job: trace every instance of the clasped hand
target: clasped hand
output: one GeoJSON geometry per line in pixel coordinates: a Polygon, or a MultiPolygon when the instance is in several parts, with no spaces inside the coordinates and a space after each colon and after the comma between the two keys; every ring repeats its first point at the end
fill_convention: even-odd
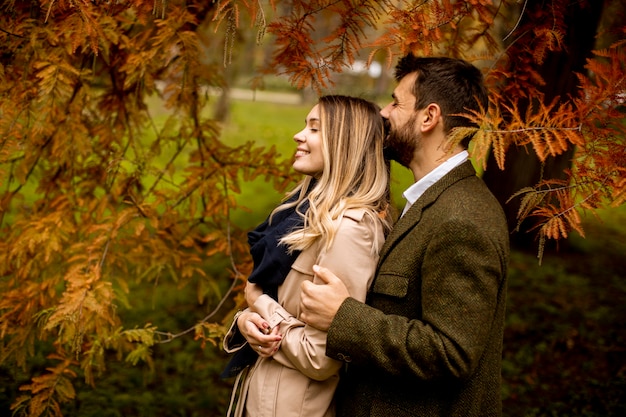
{"type": "MultiPolygon", "coordinates": [[[[272,329],[267,321],[257,313],[249,309],[238,316],[237,323],[237,327],[252,348],[262,357],[269,357],[276,353],[280,345],[282,339],[282,335],[280,335],[278,326],[272,329]]],[[[245,289],[245,294],[248,305],[252,307],[258,297],[263,294],[262,290],[258,285],[248,282],[245,289]]]]}
{"type": "MultiPolygon", "coordinates": [[[[313,269],[316,276],[322,282],[318,284],[308,281],[303,281],[301,289],[301,315],[300,319],[309,325],[323,331],[328,331],[331,323],[341,305],[350,295],[344,283],[328,269],[315,265],[313,269]]],[[[237,325],[241,333],[252,347],[263,357],[270,357],[278,351],[282,337],[277,326],[272,329],[267,321],[257,313],[250,309],[242,313],[238,318],[237,325]]],[[[256,284],[248,282],[246,286],[245,293],[247,303],[251,309],[258,298],[263,294],[262,289],[256,284]]]]}

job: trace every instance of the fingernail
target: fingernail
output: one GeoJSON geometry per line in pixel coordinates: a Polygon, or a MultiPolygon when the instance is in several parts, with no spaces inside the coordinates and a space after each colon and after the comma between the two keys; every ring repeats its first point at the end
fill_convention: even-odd
{"type": "Polygon", "coordinates": [[[319,268],[321,268],[317,265],[313,265],[312,270],[313,268],[313,271],[317,273],[318,271],[319,273],[319,268]]]}

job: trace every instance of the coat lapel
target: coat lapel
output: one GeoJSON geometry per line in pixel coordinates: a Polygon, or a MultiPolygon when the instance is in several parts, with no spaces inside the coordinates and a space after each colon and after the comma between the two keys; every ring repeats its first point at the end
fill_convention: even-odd
{"type": "Polygon", "coordinates": [[[387,238],[380,254],[379,267],[384,260],[397,241],[400,240],[420,222],[424,209],[431,205],[442,193],[453,184],[465,178],[476,175],[476,172],[469,160],[462,164],[451,171],[430,187],[425,192],[396,223],[387,238]]]}

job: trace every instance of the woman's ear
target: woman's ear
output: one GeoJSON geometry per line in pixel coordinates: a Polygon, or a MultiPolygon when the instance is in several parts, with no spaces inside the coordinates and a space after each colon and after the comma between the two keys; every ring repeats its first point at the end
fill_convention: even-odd
{"type": "Polygon", "coordinates": [[[421,131],[422,133],[430,131],[435,128],[438,124],[442,122],[441,115],[441,110],[438,104],[434,103],[430,103],[421,111],[422,115],[421,131]]]}

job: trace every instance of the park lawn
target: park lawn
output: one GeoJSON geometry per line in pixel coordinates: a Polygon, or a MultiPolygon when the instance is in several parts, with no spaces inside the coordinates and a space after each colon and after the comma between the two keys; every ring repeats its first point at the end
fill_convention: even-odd
{"type": "MultiPolygon", "coordinates": [[[[626,416],[626,335],[623,329],[626,311],[626,205],[618,208],[600,210],[597,217],[588,214],[584,216],[585,239],[573,234],[567,241],[559,242],[559,250],[548,250],[540,266],[534,249],[527,251],[512,250],[509,274],[508,298],[503,357],[504,417],[549,416],[626,416]]],[[[132,366],[121,358],[109,358],[107,369],[98,379],[96,387],[86,386],[80,376],[74,381],[79,401],[63,408],[66,414],[79,417],[130,415],[144,416],[225,415],[232,381],[220,380],[218,375],[228,358],[218,345],[204,347],[190,337],[154,347],[152,363],[132,366]]],[[[207,265],[207,273],[224,277],[218,289],[213,288],[202,304],[198,303],[196,288],[181,286],[164,280],[157,285],[133,287],[131,307],[119,306],[125,322],[141,324],[148,320],[161,330],[174,332],[190,327],[212,310],[231,283],[224,272],[229,265],[225,262],[207,265]]],[[[292,136],[301,129],[311,105],[298,106],[267,103],[235,101],[229,122],[224,125],[222,140],[233,147],[252,140],[259,146],[276,146],[284,158],[291,158],[295,147],[292,136]]],[[[252,182],[242,182],[238,201],[248,208],[237,210],[232,219],[239,226],[247,230],[262,221],[283,196],[261,178],[252,182]]],[[[30,370],[19,372],[0,368],[0,412],[7,411],[20,385],[28,382],[30,370]]],[[[395,205],[402,206],[399,194],[411,181],[409,172],[396,166],[392,172],[395,205]]],[[[46,350],[40,350],[32,362],[32,369],[43,366],[46,350]]]]}
{"type": "MultiPolygon", "coordinates": [[[[230,146],[238,146],[250,141],[260,146],[275,146],[281,155],[281,160],[291,159],[296,149],[296,144],[292,137],[304,127],[305,118],[314,104],[305,104],[297,105],[274,103],[243,101],[233,101],[230,118],[224,126],[222,134],[222,142],[230,146]]],[[[277,192],[263,179],[258,179],[242,185],[242,191],[238,198],[238,202],[248,208],[235,211],[233,216],[234,222],[243,227],[252,227],[264,218],[261,214],[267,214],[279,203],[283,194],[277,192]]],[[[392,202],[397,209],[401,210],[404,205],[404,201],[401,194],[413,181],[410,171],[392,162],[392,177],[391,186],[392,202]]]]}
{"type": "Polygon", "coordinates": [[[626,333],[623,329],[626,313],[626,206],[597,211],[598,217],[586,212],[583,222],[586,239],[574,233],[567,241],[560,242],[559,247],[546,253],[540,266],[534,252],[513,251],[510,264],[507,311],[503,359],[503,381],[504,415],[512,417],[533,416],[626,416],[626,333]]]}
{"type": "MultiPolygon", "coordinates": [[[[228,121],[224,124],[221,139],[224,144],[235,147],[240,146],[248,142],[254,142],[255,146],[271,147],[275,146],[280,155],[279,161],[290,160],[295,152],[296,146],[293,136],[303,128],[305,118],[312,106],[307,104],[298,105],[245,101],[234,101],[231,107],[231,113],[228,121]]],[[[242,177],[241,194],[237,196],[237,201],[240,206],[232,215],[233,221],[242,228],[251,228],[263,221],[266,216],[280,203],[284,194],[274,189],[270,183],[263,178],[258,178],[252,181],[244,182],[242,177]]]]}
{"type": "MultiPolygon", "coordinates": [[[[601,416],[626,415],[626,335],[622,329],[626,314],[626,206],[583,214],[585,239],[574,232],[567,241],[559,242],[558,248],[548,250],[540,265],[535,247],[527,251],[512,250],[510,266],[507,313],[503,359],[503,380],[504,416],[601,416]]],[[[225,143],[255,139],[259,144],[276,146],[287,159],[294,150],[293,134],[301,129],[310,106],[289,106],[265,103],[235,102],[231,122],[224,132],[225,143]]],[[[243,185],[241,201],[253,204],[247,218],[251,227],[263,217],[258,211],[269,211],[278,199],[264,182],[243,185]]],[[[412,182],[411,173],[395,164],[392,168],[392,194],[395,205],[401,209],[403,203],[400,193],[412,182]]]]}

